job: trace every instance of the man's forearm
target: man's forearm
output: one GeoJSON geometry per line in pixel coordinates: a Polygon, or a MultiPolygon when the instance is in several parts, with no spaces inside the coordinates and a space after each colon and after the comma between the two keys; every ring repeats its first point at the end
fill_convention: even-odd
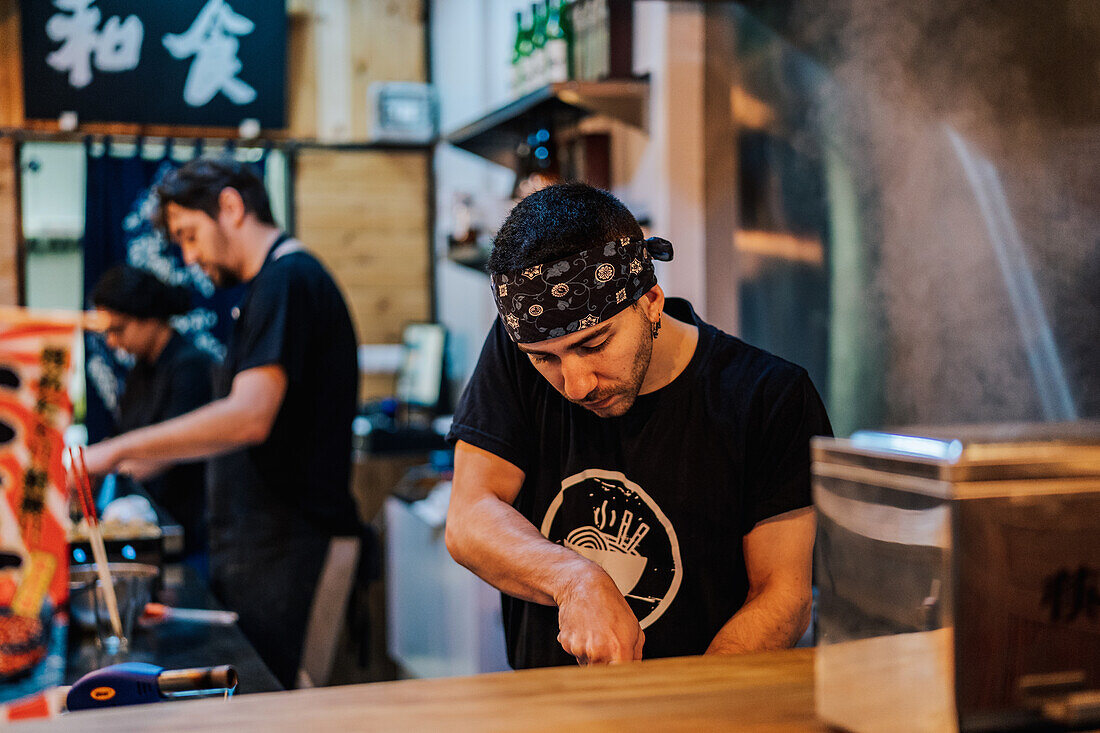
{"type": "Polygon", "coordinates": [[[453,512],[448,516],[446,535],[447,546],[455,560],[504,593],[515,597],[545,605],[557,605],[569,586],[584,577],[603,571],[595,564],[569,549],[547,540],[513,507],[497,499],[488,497],[471,504],[460,512],[453,512]]]}
{"type": "Polygon", "coordinates": [[[174,462],[199,459],[225,453],[262,441],[264,436],[263,426],[256,424],[251,414],[228,397],[214,402],[184,415],[153,425],[126,433],[103,443],[103,448],[109,448],[114,464],[130,461],[174,462]]]}
{"type": "Polygon", "coordinates": [[[569,549],[548,541],[510,505],[493,496],[469,503],[448,515],[447,546],[456,560],[506,594],[540,604],[557,606],[559,631],[557,641],[565,652],[575,657],[580,664],[625,662],[642,658],[644,635],[636,618],[612,579],[596,564],[569,549]]]}
{"type": "Polygon", "coordinates": [[[766,588],[746,602],[722,628],[712,641],[707,650],[706,654],[738,654],[759,651],[789,648],[795,644],[805,631],[809,623],[811,611],[811,594],[808,588],[766,588]]]}

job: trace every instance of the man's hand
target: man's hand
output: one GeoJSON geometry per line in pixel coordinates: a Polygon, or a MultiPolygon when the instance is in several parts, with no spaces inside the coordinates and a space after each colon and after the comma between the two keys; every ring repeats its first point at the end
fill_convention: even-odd
{"type": "Polygon", "coordinates": [[[623,662],[641,659],[644,636],[635,616],[611,578],[598,565],[566,547],[549,541],[512,506],[524,481],[524,472],[518,467],[489,452],[459,440],[455,453],[455,469],[445,536],[447,547],[454,559],[503,592],[526,601],[559,607],[559,641],[564,649],[583,664],[623,662]]]}
{"type": "Polygon", "coordinates": [[[594,566],[591,572],[581,575],[566,585],[556,601],[559,608],[559,633],[557,638],[565,651],[575,657],[580,665],[618,663],[641,660],[645,636],[635,616],[611,578],[599,568],[594,566]]]}
{"type": "Polygon", "coordinates": [[[113,472],[117,469],[120,458],[112,440],[108,439],[87,447],[84,450],[85,463],[89,474],[94,478],[102,477],[113,472]]]}

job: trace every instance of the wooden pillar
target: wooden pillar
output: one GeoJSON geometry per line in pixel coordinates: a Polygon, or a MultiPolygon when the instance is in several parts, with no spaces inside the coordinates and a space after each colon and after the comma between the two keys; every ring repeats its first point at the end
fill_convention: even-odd
{"type": "Polygon", "coordinates": [[[19,178],[19,161],[18,146],[12,138],[0,136],[0,305],[19,305],[22,300],[21,286],[22,280],[22,235],[19,178]]]}
{"type": "Polygon", "coordinates": [[[22,78],[21,52],[18,4],[17,0],[0,0],[0,127],[19,127],[23,121],[22,78]]]}

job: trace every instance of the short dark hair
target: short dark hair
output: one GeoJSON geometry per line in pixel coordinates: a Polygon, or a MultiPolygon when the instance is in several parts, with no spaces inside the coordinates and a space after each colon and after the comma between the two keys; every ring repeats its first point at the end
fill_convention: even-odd
{"type": "Polygon", "coordinates": [[[155,319],[167,321],[170,317],[188,312],[191,308],[191,294],[186,288],[168,285],[149,272],[127,264],[119,264],[107,270],[100,278],[93,291],[92,298],[94,306],[142,319],[155,319]]]}
{"type": "Polygon", "coordinates": [[[219,211],[219,195],[224,188],[233,188],[240,194],[247,212],[253,213],[260,222],[271,225],[275,225],[267,192],[261,178],[252,166],[229,157],[214,158],[197,158],[170,172],[154,187],[157,205],[154,217],[154,224],[167,234],[166,210],[168,202],[175,203],[183,208],[200,210],[216,220],[219,211]]]}
{"type": "Polygon", "coordinates": [[[531,194],[515,205],[497,233],[488,264],[491,274],[502,274],[563,258],[622,237],[641,238],[643,234],[635,218],[624,205],[607,191],[582,183],[566,183],[550,186],[531,194]]]}

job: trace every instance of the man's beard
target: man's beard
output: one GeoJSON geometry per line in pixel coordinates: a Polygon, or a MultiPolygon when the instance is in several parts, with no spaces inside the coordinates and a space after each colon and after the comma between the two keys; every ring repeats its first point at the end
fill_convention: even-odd
{"type": "MultiPolygon", "coordinates": [[[[653,339],[650,328],[650,322],[643,312],[641,316],[642,328],[640,344],[630,374],[620,384],[610,391],[587,396],[579,403],[598,403],[614,396],[620,398],[614,405],[614,412],[600,417],[618,417],[623,415],[632,407],[638,396],[648,370],[652,357],[653,339]]],[[[591,411],[596,412],[590,408],[585,407],[591,411]]]]}
{"type": "Polygon", "coordinates": [[[206,274],[215,287],[219,289],[228,289],[240,284],[242,281],[239,275],[230,269],[220,265],[213,265],[206,274]]]}

